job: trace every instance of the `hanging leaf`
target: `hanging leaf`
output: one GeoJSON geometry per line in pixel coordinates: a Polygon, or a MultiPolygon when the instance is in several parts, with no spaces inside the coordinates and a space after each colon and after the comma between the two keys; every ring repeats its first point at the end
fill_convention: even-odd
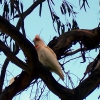
{"type": "Polygon", "coordinates": [[[71,10],[68,4],[66,4],[68,13],[70,17],[71,11],[71,10]]]}
{"type": "Polygon", "coordinates": [[[75,19],[73,19],[72,22],[72,29],[79,29],[79,27],[75,19]]]}
{"type": "Polygon", "coordinates": [[[90,8],[88,3],[87,0],[83,0],[82,6],[80,7],[81,10],[84,7],[84,10],[86,11],[86,4],[87,4],[87,5],[90,8]],[[85,3],[87,3],[85,4],[85,3]]]}
{"type": "Polygon", "coordinates": [[[15,0],[16,3],[15,3],[19,8],[19,0],[15,0]]]}
{"type": "Polygon", "coordinates": [[[7,2],[5,2],[4,5],[3,16],[8,19],[9,17],[9,10],[7,2]]]}
{"type": "Polygon", "coordinates": [[[2,0],[0,0],[1,5],[2,4],[2,0]]]}
{"type": "Polygon", "coordinates": [[[71,9],[73,9],[73,7],[74,6],[70,5],[71,9]]]}
{"type": "Polygon", "coordinates": [[[64,14],[66,14],[67,10],[66,12],[66,8],[64,4],[65,3],[62,3],[63,13],[64,14]]]}
{"type": "Polygon", "coordinates": [[[13,15],[14,17],[14,8],[11,3],[10,1],[10,15],[12,16],[13,15]]]}
{"type": "Polygon", "coordinates": [[[65,31],[65,26],[66,25],[62,24],[61,29],[62,35],[65,31]]]}
{"type": "Polygon", "coordinates": [[[88,7],[90,8],[88,3],[87,0],[85,0],[88,7]]]}
{"type": "Polygon", "coordinates": [[[63,9],[60,5],[60,7],[61,13],[64,14],[63,9]]]}
{"type": "Polygon", "coordinates": [[[60,37],[60,30],[61,22],[59,21],[57,21],[57,30],[60,37]]]}
{"type": "Polygon", "coordinates": [[[16,46],[13,42],[13,52],[17,51],[16,50],[16,46]]]}
{"type": "Polygon", "coordinates": [[[56,19],[54,16],[52,17],[53,23],[54,23],[56,19]]]}
{"type": "Polygon", "coordinates": [[[57,20],[59,20],[59,17],[57,15],[53,14],[54,18],[57,20]]]}
{"type": "Polygon", "coordinates": [[[52,4],[55,5],[53,1],[54,0],[51,0],[52,4]]]}
{"type": "Polygon", "coordinates": [[[23,14],[23,5],[20,1],[21,11],[23,14]]]}
{"type": "Polygon", "coordinates": [[[40,16],[41,16],[42,8],[42,1],[40,4],[39,15],[40,16]]]}
{"type": "Polygon", "coordinates": [[[71,30],[71,24],[69,23],[68,25],[71,30]]]}

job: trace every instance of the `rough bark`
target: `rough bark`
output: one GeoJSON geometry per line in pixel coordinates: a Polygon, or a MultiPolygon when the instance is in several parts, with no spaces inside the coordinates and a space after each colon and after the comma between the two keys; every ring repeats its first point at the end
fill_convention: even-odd
{"type": "MultiPolygon", "coordinates": [[[[63,86],[57,82],[55,80],[52,76],[50,72],[46,69],[39,63],[36,51],[33,45],[25,38],[22,35],[17,29],[6,20],[0,16],[0,30],[5,33],[12,37],[16,42],[18,45],[23,51],[28,60],[27,66],[31,69],[33,69],[29,72],[31,73],[30,75],[24,71],[22,72],[13,84],[5,88],[5,90],[1,93],[0,98],[0,100],[11,100],[18,92],[22,91],[29,86],[32,81],[40,77],[51,91],[58,96],[63,100],[68,100],[66,99],[75,100],[81,100],[85,98],[87,96],[99,85],[100,81],[100,73],[99,69],[98,69],[91,74],[88,78],[83,81],[74,89],[70,89],[63,86]]],[[[98,46],[100,40],[99,31],[100,33],[100,28],[96,28],[92,30],[80,30],[82,29],[75,30],[68,32],[67,32],[63,34],[59,37],[53,40],[49,43],[49,45],[54,51],[57,55],[58,59],[61,58],[62,55],[64,55],[64,53],[73,43],[74,42],[82,41],[82,43],[87,49],[88,50],[95,48],[97,46],[98,46]]],[[[13,59],[11,58],[10,58],[11,60],[13,59]]],[[[24,65],[19,65],[22,66],[24,65]]],[[[4,50],[3,52],[5,52],[4,50]]]]}
{"type": "Polygon", "coordinates": [[[85,48],[86,46],[86,50],[89,50],[97,47],[100,41],[100,28],[98,27],[96,28],[91,30],[79,29],[73,30],[69,32],[66,32],[59,37],[57,37],[50,41],[48,45],[50,46],[48,47],[51,47],[55,52],[58,57],[59,60],[61,57],[61,56],[65,55],[66,50],[76,43],[80,41],[81,41],[84,46],[85,48]]]}

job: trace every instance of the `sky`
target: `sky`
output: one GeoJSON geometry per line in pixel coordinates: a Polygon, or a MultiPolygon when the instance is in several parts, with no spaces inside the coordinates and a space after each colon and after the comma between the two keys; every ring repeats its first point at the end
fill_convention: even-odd
{"type": "MultiPolygon", "coordinates": [[[[28,16],[25,20],[25,29],[27,36],[28,39],[32,42],[32,41],[36,34],[40,34],[40,35],[47,45],[49,42],[53,37],[54,36],[58,36],[58,35],[55,31],[53,27],[51,18],[49,10],[46,2],[44,2],[43,5],[42,11],[42,15],[43,16],[39,17],[39,9],[38,7],[33,11],[31,15],[28,16]]],[[[96,27],[97,27],[99,20],[99,13],[98,15],[99,9],[99,0],[88,0],[90,8],[86,7],[87,11],[85,12],[83,8],[80,11],[79,6],[79,0],[74,0],[74,3],[73,0],[67,0],[70,2],[75,5],[75,9],[78,13],[76,19],[78,23],[80,28],[83,29],[92,29],[96,27]]],[[[78,59],[76,60],[75,60],[66,64],[64,67],[66,68],[66,71],[70,71],[70,73],[74,73],[73,74],[70,74],[76,86],[78,85],[77,80],[77,78],[73,75],[74,74],[81,78],[83,77],[83,72],[84,74],[85,69],[89,62],[87,62],[84,64],[78,63],[82,61],[82,59],[78,59]]],[[[6,81],[5,80],[5,84],[8,85],[9,81],[12,77],[17,75],[21,72],[20,68],[16,67],[15,65],[10,63],[8,68],[7,75],[8,75],[7,78],[8,82],[6,81]],[[12,72],[12,76],[11,74],[12,72]]],[[[59,0],[59,2],[55,0],[55,7],[54,7],[56,12],[60,17],[61,15],[61,21],[64,22],[65,22],[65,16],[63,16],[60,14],[60,10],[59,5],[60,7],[61,0],[59,0]]],[[[25,100],[30,100],[29,97],[30,96],[29,92],[25,91],[25,92],[20,95],[22,96],[18,96],[12,100],[24,100],[24,98],[26,98],[25,100]]],[[[98,97],[100,93],[97,89],[92,94],[85,99],[86,100],[98,100],[98,97]]],[[[33,0],[30,0],[27,5],[27,1],[23,0],[24,6],[24,10],[26,9],[32,4],[33,0]]],[[[49,94],[51,98],[42,100],[51,100],[53,96],[53,100],[55,97],[55,100],[59,100],[59,98],[51,93],[49,94]]],[[[21,58],[19,59],[25,60],[22,52],[18,55],[21,58]]],[[[93,57],[97,56],[93,50],[92,53],[88,54],[91,55],[93,57]]],[[[4,64],[2,62],[4,61],[5,57],[3,56],[1,61],[0,60],[0,64],[4,64]]],[[[15,26],[16,24],[16,20],[10,22],[13,23],[15,26]]],[[[72,57],[68,57],[66,60],[66,61],[71,58],[72,57]]],[[[52,75],[55,76],[58,78],[59,77],[55,74],[52,75]]],[[[61,80],[60,82],[63,84],[63,83],[61,80]]],[[[3,13],[1,12],[0,12],[1,15],[3,13]]],[[[70,17],[69,20],[71,21],[70,17]]],[[[31,90],[31,89],[32,88],[28,89],[31,90]]]]}

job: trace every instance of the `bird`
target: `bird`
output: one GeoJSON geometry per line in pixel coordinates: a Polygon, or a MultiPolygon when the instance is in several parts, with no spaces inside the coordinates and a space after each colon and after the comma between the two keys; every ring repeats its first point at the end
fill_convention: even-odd
{"type": "Polygon", "coordinates": [[[64,74],[61,68],[61,66],[58,62],[56,55],[52,49],[48,47],[40,37],[39,35],[36,35],[34,39],[33,40],[35,47],[35,48],[37,52],[39,61],[50,70],[50,71],[56,73],[64,82],[64,74]]]}
{"type": "Polygon", "coordinates": [[[10,85],[15,81],[15,77],[14,77],[10,79],[9,84],[10,85]]]}

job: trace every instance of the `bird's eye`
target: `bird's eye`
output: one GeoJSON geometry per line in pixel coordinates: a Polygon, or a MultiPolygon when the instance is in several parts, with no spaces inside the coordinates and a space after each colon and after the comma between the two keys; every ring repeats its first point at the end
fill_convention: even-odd
{"type": "Polygon", "coordinates": [[[41,40],[39,38],[35,38],[36,42],[37,41],[41,40]]]}

